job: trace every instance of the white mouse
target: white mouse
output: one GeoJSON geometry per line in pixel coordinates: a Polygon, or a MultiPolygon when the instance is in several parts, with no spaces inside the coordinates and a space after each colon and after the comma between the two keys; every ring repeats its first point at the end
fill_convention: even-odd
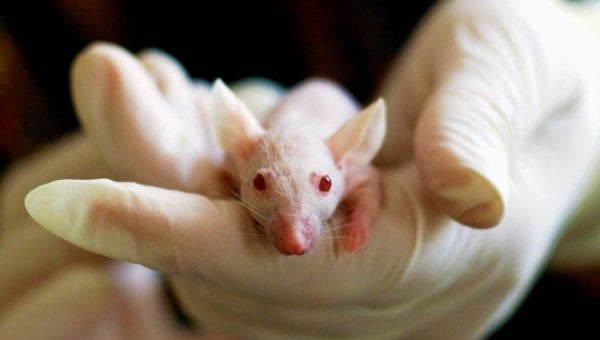
{"type": "Polygon", "coordinates": [[[314,246],[336,209],[343,203],[349,213],[348,220],[343,226],[343,244],[345,249],[351,252],[358,251],[368,238],[368,224],[379,208],[382,190],[379,172],[369,164],[381,146],[385,132],[385,106],[382,98],[360,112],[352,100],[335,84],[322,80],[307,81],[291,91],[265,119],[262,125],[243,103],[218,79],[213,88],[213,112],[218,122],[217,136],[225,152],[233,161],[232,173],[237,184],[240,198],[263,233],[270,239],[277,250],[286,255],[304,255],[314,246]],[[333,96],[337,96],[334,106],[324,102],[333,96]],[[339,100],[340,96],[345,96],[344,100],[339,100]]]}

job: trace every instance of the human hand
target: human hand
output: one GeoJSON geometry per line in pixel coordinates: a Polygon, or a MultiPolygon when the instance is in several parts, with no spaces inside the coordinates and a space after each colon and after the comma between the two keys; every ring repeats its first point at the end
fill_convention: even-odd
{"type": "MultiPolygon", "coordinates": [[[[379,158],[380,164],[393,164],[410,157],[415,157],[423,181],[438,204],[452,217],[466,224],[477,227],[489,227],[497,224],[502,217],[509,195],[513,164],[521,164],[521,159],[542,158],[534,148],[550,149],[560,138],[584,127],[583,123],[571,129],[565,125],[559,135],[548,130],[551,126],[564,124],[560,118],[574,114],[585,115],[595,103],[588,96],[598,90],[598,50],[593,43],[600,33],[598,10],[595,17],[584,9],[558,1],[534,0],[521,5],[515,1],[502,2],[490,0],[479,3],[459,0],[430,16],[408,48],[391,70],[382,88],[383,95],[389,99],[390,120],[389,125],[402,133],[389,134],[379,158]]],[[[595,140],[587,144],[573,156],[584,157],[594,150],[595,140]]]]}
{"type": "MultiPolygon", "coordinates": [[[[137,265],[115,261],[74,246],[43,229],[29,216],[23,204],[26,193],[40,184],[63,178],[90,178],[105,177],[120,179],[119,171],[106,161],[101,152],[85,135],[76,134],[67,137],[15,164],[2,179],[0,196],[0,339],[36,339],[40,338],[57,339],[105,338],[118,339],[223,339],[223,336],[206,333],[201,336],[188,332],[177,325],[163,293],[161,277],[154,272],[137,265]]],[[[278,89],[262,83],[250,82],[237,84],[235,91],[257,110],[270,105],[278,95],[278,89]]],[[[161,54],[154,52],[145,52],[146,58],[160,58],[161,54]]],[[[196,83],[192,91],[202,93],[204,85],[196,83]]]]}
{"type": "MultiPolygon", "coordinates": [[[[405,151],[415,147],[416,163],[409,155],[402,166],[385,172],[386,202],[371,229],[371,238],[365,250],[353,255],[336,252],[335,239],[322,239],[310,254],[300,257],[283,257],[257,241],[243,236],[249,231],[245,211],[234,201],[210,199],[196,194],[135,184],[104,181],[56,181],[33,191],[26,201],[31,215],[49,230],[80,246],[114,258],[140,263],[171,274],[175,288],[186,311],[207,329],[215,329],[249,337],[273,337],[298,334],[321,336],[334,334],[351,336],[467,338],[485,334],[509,314],[541,267],[566,218],[582,198],[596,160],[598,115],[594,115],[596,84],[592,84],[596,51],[587,51],[587,32],[568,12],[550,2],[485,1],[462,1],[443,4],[422,28],[407,55],[407,63],[420,59],[426,66],[404,67],[392,73],[385,93],[392,112],[405,112],[403,122],[391,121],[390,130],[409,131],[417,125],[415,143],[409,133],[407,141],[390,143],[405,151]],[[496,105],[471,108],[465,124],[447,126],[447,110],[483,102],[496,105]],[[470,185],[456,190],[442,190],[431,183],[431,178],[449,179],[451,189],[465,169],[470,185]],[[497,203],[489,209],[465,216],[459,212],[480,197],[497,203]],[[467,228],[448,218],[446,214],[472,224],[486,226],[503,218],[496,228],[484,231],[467,228]],[[415,88],[414,101],[396,99],[415,88]],[[465,164],[465,137],[469,137],[469,162],[465,164]],[[570,49],[559,48],[546,35],[565,43],[570,49]],[[492,90],[477,84],[477,79],[488,80],[492,90]],[[518,61],[524,65],[522,74],[511,67],[518,61]],[[451,99],[474,98],[458,106],[451,99]],[[439,55],[449,56],[447,62],[432,60],[439,55]],[[408,111],[401,111],[397,103],[405,103],[408,111]],[[418,81],[437,80],[421,87],[418,81]],[[446,133],[455,126],[460,134],[446,133]],[[536,66],[533,57],[545,59],[536,66]],[[565,31],[547,34],[558,27],[565,31]],[[536,54],[526,53],[532,45],[536,54]],[[567,35],[571,30],[582,35],[567,35]]],[[[133,86],[120,88],[133,98],[144,98],[142,90],[133,86]]],[[[399,161],[396,154],[388,151],[387,156],[399,161]]],[[[128,111],[127,115],[138,116],[142,112],[128,111]]]]}
{"type": "MultiPolygon", "coordinates": [[[[539,183],[555,183],[543,177],[553,162],[575,164],[596,153],[597,115],[595,97],[600,88],[597,40],[600,36],[600,6],[596,3],[574,5],[561,1],[542,1],[524,3],[485,1],[479,4],[469,1],[455,1],[429,18],[404,54],[396,62],[382,87],[390,112],[388,126],[401,133],[389,134],[379,157],[380,164],[392,164],[415,158],[419,168],[420,176],[433,200],[449,215],[461,222],[476,227],[489,227],[498,223],[502,217],[514,186],[528,190],[515,177],[519,168],[537,169],[539,183]],[[569,151],[560,150],[569,139],[578,136],[592,138],[569,151]],[[571,117],[582,115],[580,123],[569,123],[571,117]]],[[[557,268],[580,271],[600,269],[600,228],[596,228],[597,208],[600,203],[600,169],[595,169],[593,174],[582,175],[580,179],[587,182],[585,197],[563,198],[578,208],[567,212],[571,222],[551,263],[557,268]]],[[[559,176],[574,176],[568,172],[559,176]]]]}
{"type": "MultiPolygon", "coordinates": [[[[2,180],[0,215],[0,339],[181,339],[198,339],[197,335],[187,332],[176,326],[163,293],[160,276],[140,266],[111,260],[74,246],[43,229],[29,217],[23,205],[25,194],[37,185],[61,178],[73,178],[118,177],[101,156],[99,150],[82,134],[70,136],[14,165],[2,180]]],[[[217,338],[210,335],[205,338],[217,338]]]]}

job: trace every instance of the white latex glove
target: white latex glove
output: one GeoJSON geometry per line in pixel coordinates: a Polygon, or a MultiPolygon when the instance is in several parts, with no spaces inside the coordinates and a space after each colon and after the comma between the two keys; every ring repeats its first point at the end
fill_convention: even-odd
{"type": "MultiPolygon", "coordinates": [[[[202,337],[178,326],[164,295],[161,279],[156,273],[140,266],[112,260],[76,247],[48,232],[31,219],[24,207],[23,201],[27,193],[38,185],[62,178],[87,178],[108,177],[119,180],[119,173],[103,157],[99,149],[81,134],[74,134],[14,165],[0,183],[0,339],[224,339],[223,336],[205,333],[202,337]]],[[[234,89],[258,113],[268,110],[279,97],[281,90],[273,84],[265,81],[249,80],[236,85],[234,89]]],[[[191,95],[195,98],[198,111],[205,112],[201,98],[205,85],[198,83],[192,87],[191,95]]],[[[144,59],[160,62],[162,55],[156,52],[144,52],[144,59]]],[[[173,95],[182,95],[181,90],[173,90],[173,95]]],[[[161,84],[160,78],[156,76],[157,84],[161,84]]],[[[148,63],[146,67],[151,70],[152,65],[148,63]]],[[[163,69],[153,68],[155,73],[163,69]]]]}
{"type": "Polygon", "coordinates": [[[43,229],[29,217],[22,203],[25,194],[34,187],[43,183],[65,177],[72,178],[117,177],[102,158],[99,150],[81,135],[73,135],[15,165],[2,180],[0,215],[0,339],[190,339],[199,337],[176,326],[165,299],[159,276],[140,266],[111,260],[78,248],[43,229]]]}
{"type": "Polygon", "coordinates": [[[597,154],[600,116],[598,112],[598,51],[592,48],[595,37],[581,21],[554,1],[463,1],[450,1],[439,6],[418,32],[401,65],[392,71],[383,91],[391,107],[389,148],[383,154],[389,161],[405,161],[384,173],[386,195],[383,208],[372,225],[368,244],[358,255],[338,252],[333,238],[322,239],[307,256],[286,257],[245,234],[251,232],[245,211],[234,201],[211,199],[188,191],[200,190],[210,194],[210,168],[205,168],[219,153],[188,137],[193,125],[182,126],[183,118],[169,108],[169,91],[161,92],[136,59],[111,46],[89,50],[81,73],[74,69],[75,100],[88,132],[126,178],[177,190],[104,180],[52,182],[29,193],[26,203],[30,214],[50,231],[81,247],[113,258],[139,263],[169,274],[185,311],[205,328],[250,338],[332,337],[427,338],[463,339],[481,336],[498,325],[512,311],[542,267],[567,218],[584,197],[586,185],[591,182],[597,154]],[[500,225],[490,230],[471,229],[448,218],[446,214],[476,226],[500,225]]]}
{"type": "MultiPolygon", "coordinates": [[[[600,63],[598,59],[600,32],[600,4],[571,5],[563,1],[537,0],[520,3],[516,1],[467,1],[441,5],[446,8],[431,15],[411,42],[407,52],[399,57],[381,88],[390,112],[388,126],[399,133],[389,133],[379,159],[381,165],[395,164],[415,158],[422,179],[432,198],[447,214],[466,224],[477,227],[494,226],[502,217],[514,191],[527,191],[525,179],[516,179],[522,169],[533,168],[537,182],[552,186],[551,171],[558,171],[552,162],[562,162],[569,167],[597,152],[595,140],[599,133],[596,122],[600,114],[595,97],[600,89],[600,63]],[[570,150],[567,142],[575,136],[593,140],[580,140],[570,150]],[[570,122],[575,115],[583,116],[579,122],[570,122]]],[[[576,211],[569,211],[572,222],[559,248],[553,264],[564,269],[600,269],[600,229],[596,224],[600,202],[600,167],[591,178],[578,178],[586,182],[585,203],[581,204],[582,197],[561,199],[579,206],[576,211]]],[[[556,192],[543,200],[560,199],[560,193],[556,192]]],[[[575,177],[571,172],[556,175],[575,177]]]]}

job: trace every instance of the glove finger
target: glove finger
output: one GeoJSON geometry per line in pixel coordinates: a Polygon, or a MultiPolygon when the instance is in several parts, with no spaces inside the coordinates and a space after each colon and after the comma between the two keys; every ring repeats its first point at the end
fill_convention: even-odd
{"type": "Polygon", "coordinates": [[[29,217],[23,205],[23,201],[27,193],[38,185],[61,178],[75,178],[79,179],[101,177],[115,177],[115,173],[103,158],[99,149],[86,137],[81,134],[76,134],[66,137],[52,145],[13,164],[1,181],[0,192],[0,225],[3,233],[9,233],[16,226],[14,222],[29,217]]]}
{"type": "Polygon", "coordinates": [[[209,271],[213,268],[228,268],[227,263],[246,255],[242,227],[247,222],[242,208],[232,202],[216,200],[212,201],[199,195],[129,183],[119,183],[106,180],[59,180],[36,188],[26,197],[26,206],[33,219],[56,235],[84,249],[119,260],[137,263],[169,273],[196,273],[200,270],[209,271]]]}
{"type": "Polygon", "coordinates": [[[191,80],[183,67],[176,59],[164,52],[154,49],[150,49],[141,52],[138,56],[140,61],[154,80],[165,101],[173,113],[178,116],[181,120],[195,132],[191,134],[191,138],[197,138],[204,141],[207,127],[203,123],[195,105],[194,99],[193,86],[191,80]]]}
{"type": "MultiPolygon", "coordinates": [[[[194,80],[191,84],[191,88],[192,96],[196,112],[197,112],[200,117],[200,120],[205,124],[212,124],[213,120],[210,110],[211,90],[211,85],[203,80],[194,79],[194,80]]],[[[210,125],[212,129],[212,125],[210,125]]]]}
{"type": "Polygon", "coordinates": [[[265,118],[272,109],[274,108],[281,98],[285,90],[281,85],[266,79],[258,78],[248,78],[236,82],[231,85],[231,89],[236,95],[249,109],[257,118],[261,123],[265,121],[265,118]]]}
{"type": "Polygon", "coordinates": [[[216,155],[221,154],[214,135],[214,122],[209,108],[210,98],[210,86],[201,80],[192,81],[183,66],[174,58],[165,52],[154,49],[150,49],[141,52],[138,56],[148,72],[154,79],[158,87],[174,114],[178,116],[186,125],[190,131],[190,137],[195,139],[198,144],[204,146],[204,151],[216,155]]]}
{"type": "MultiPolygon", "coordinates": [[[[563,58],[561,48],[574,45],[567,43],[572,33],[562,29],[555,22],[565,22],[565,16],[552,5],[534,6],[511,1],[503,3],[491,2],[457,1],[441,7],[422,30],[425,38],[414,42],[404,71],[397,80],[403,88],[393,88],[396,96],[389,100],[391,118],[401,122],[390,122],[390,129],[414,130],[414,152],[422,179],[440,206],[451,216],[460,222],[475,227],[488,227],[496,225],[503,216],[509,189],[509,174],[512,160],[557,111],[576,98],[579,85],[577,68],[563,58]],[[406,99],[406,109],[399,114],[393,112],[402,98],[406,99]],[[534,10],[544,11],[544,15],[535,15],[534,10]],[[405,90],[408,95],[398,95],[405,90]]],[[[410,138],[396,137],[401,150],[410,144],[410,138]]],[[[571,22],[563,27],[575,26],[571,22]]]]}
{"type": "MultiPolygon", "coordinates": [[[[388,167],[397,165],[412,158],[413,154],[415,126],[424,103],[430,93],[432,85],[429,78],[429,72],[434,66],[426,64],[427,56],[431,52],[426,39],[412,39],[405,50],[395,61],[381,85],[378,96],[385,99],[387,110],[386,116],[388,131],[385,136],[384,142],[375,160],[376,164],[388,167]]],[[[421,33],[425,36],[429,36],[432,28],[426,25],[421,33]]]]}
{"type": "Polygon", "coordinates": [[[121,170],[128,178],[141,182],[191,191],[203,190],[207,191],[217,182],[213,150],[209,150],[193,136],[194,132],[174,113],[159,90],[154,80],[135,57],[119,47],[107,44],[94,44],[79,55],[72,68],[72,89],[75,106],[84,127],[93,140],[98,144],[107,160],[117,169],[121,170]]]}

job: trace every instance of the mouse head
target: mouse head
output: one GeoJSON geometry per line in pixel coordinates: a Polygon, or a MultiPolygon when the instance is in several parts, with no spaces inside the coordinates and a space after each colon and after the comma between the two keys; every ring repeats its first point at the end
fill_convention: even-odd
{"type": "Polygon", "coordinates": [[[368,164],[380,148],[385,131],[385,108],[381,99],[347,122],[328,138],[324,139],[301,127],[284,127],[265,130],[242,102],[221,82],[217,81],[213,90],[213,107],[220,123],[218,134],[222,147],[235,158],[237,175],[239,180],[241,199],[257,223],[261,226],[280,252],[287,255],[302,255],[311,249],[326,222],[331,216],[344,195],[346,170],[352,167],[368,164]]]}

